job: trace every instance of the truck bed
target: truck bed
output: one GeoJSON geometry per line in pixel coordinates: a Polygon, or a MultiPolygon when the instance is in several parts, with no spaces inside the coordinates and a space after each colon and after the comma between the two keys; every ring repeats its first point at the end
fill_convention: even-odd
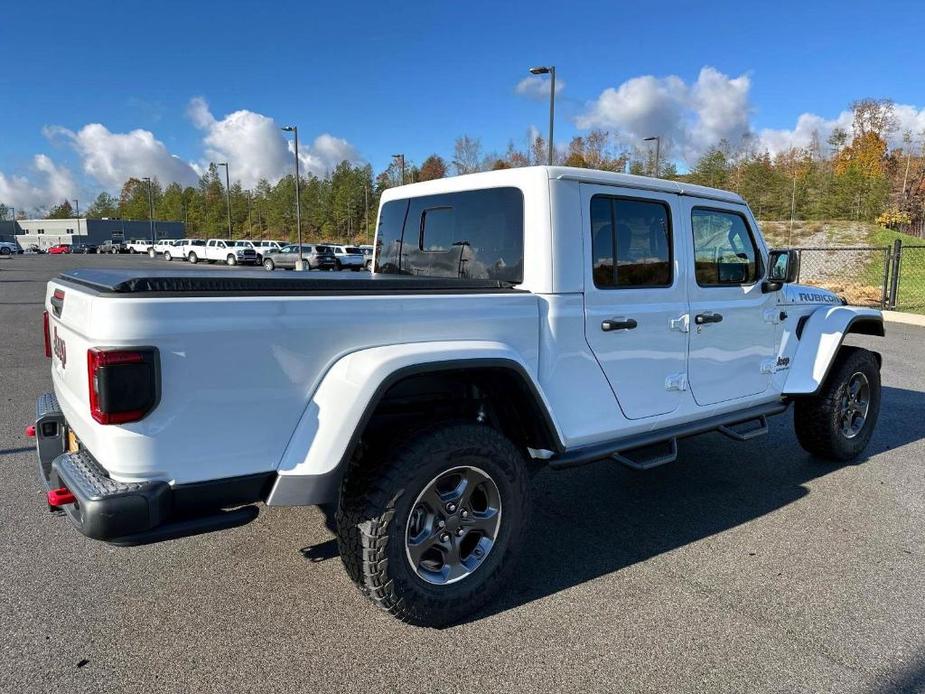
{"type": "Polygon", "coordinates": [[[109,269],[78,269],[59,274],[57,281],[80,286],[84,290],[99,294],[176,296],[215,296],[233,294],[265,295],[342,294],[364,294],[471,293],[517,291],[511,283],[497,280],[388,275],[376,274],[366,277],[358,277],[345,273],[323,274],[319,272],[291,274],[281,272],[237,271],[205,269],[192,271],[109,269]]]}

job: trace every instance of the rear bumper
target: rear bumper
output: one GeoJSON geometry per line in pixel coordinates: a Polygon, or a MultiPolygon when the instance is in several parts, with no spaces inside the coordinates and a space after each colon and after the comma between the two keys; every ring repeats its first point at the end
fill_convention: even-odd
{"type": "Polygon", "coordinates": [[[276,473],[265,473],[173,486],[160,479],[127,483],[114,480],[86,449],[67,452],[67,424],[53,393],[45,393],[37,399],[35,428],[38,474],[45,491],[64,487],[73,494],[75,501],[61,507],[72,524],[87,537],[120,545],[138,545],[243,525],[258,516],[257,507],[249,504],[265,500],[275,480],[276,473]],[[230,511],[222,509],[237,507],[230,511]]]}

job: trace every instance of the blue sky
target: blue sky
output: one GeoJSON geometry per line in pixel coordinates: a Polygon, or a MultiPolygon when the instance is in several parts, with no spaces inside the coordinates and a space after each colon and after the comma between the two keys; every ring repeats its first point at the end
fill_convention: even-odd
{"type": "Polygon", "coordinates": [[[0,201],[28,206],[61,193],[90,196],[143,166],[163,178],[186,178],[216,155],[232,159],[232,175],[247,183],[258,173],[273,175],[288,154],[275,126],[298,123],[308,168],[323,171],[339,155],[371,162],[378,171],[399,150],[418,163],[431,151],[450,156],[454,137],[466,133],[481,138],[484,151],[503,150],[511,139],[521,146],[531,125],[546,133],[546,103],[537,84],[515,91],[530,64],[555,64],[565,87],[558,95],[556,142],[563,144],[589,126],[605,127],[629,147],[652,125],[671,141],[670,155],[683,166],[715,137],[750,130],[772,149],[805,136],[808,128],[831,129],[853,99],[885,96],[913,108],[901,120],[925,128],[925,84],[920,47],[925,31],[925,10],[915,3],[784,2],[768,3],[479,2],[331,3],[60,2],[8,3],[0,20],[0,201]],[[819,118],[804,122],[802,135],[796,119],[806,112],[819,118]]]}

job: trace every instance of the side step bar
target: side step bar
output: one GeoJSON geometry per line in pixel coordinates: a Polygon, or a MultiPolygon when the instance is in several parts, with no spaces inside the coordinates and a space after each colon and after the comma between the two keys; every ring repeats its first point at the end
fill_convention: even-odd
{"type": "Polygon", "coordinates": [[[549,459],[550,468],[559,469],[574,467],[610,458],[637,469],[648,469],[674,460],[677,453],[676,444],[671,444],[670,452],[644,459],[626,455],[637,450],[716,430],[735,440],[745,441],[768,432],[767,417],[786,412],[790,402],[775,402],[731,413],[716,416],[655,431],[568,450],[549,459]]]}

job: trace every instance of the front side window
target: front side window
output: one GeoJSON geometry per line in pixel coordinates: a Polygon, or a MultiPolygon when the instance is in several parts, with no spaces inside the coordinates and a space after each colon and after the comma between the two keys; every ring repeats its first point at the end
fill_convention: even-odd
{"type": "Polygon", "coordinates": [[[592,265],[595,286],[599,288],[637,288],[670,286],[672,282],[671,226],[669,208],[664,202],[597,195],[591,201],[592,265]]]}
{"type": "Polygon", "coordinates": [[[506,187],[425,196],[388,202],[381,209],[377,239],[376,273],[497,280],[518,283],[523,281],[524,207],[523,195],[518,188],[506,187]]]}
{"type": "Polygon", "coordinates": [[[705,287],[742,285],[756,282],[761,272],[761,264],[759,252],[744,217],[739,213],[705,208],[695,208],[692,212],[692,222],[695,262],[695,274],[698,284],[705,287]]]}

